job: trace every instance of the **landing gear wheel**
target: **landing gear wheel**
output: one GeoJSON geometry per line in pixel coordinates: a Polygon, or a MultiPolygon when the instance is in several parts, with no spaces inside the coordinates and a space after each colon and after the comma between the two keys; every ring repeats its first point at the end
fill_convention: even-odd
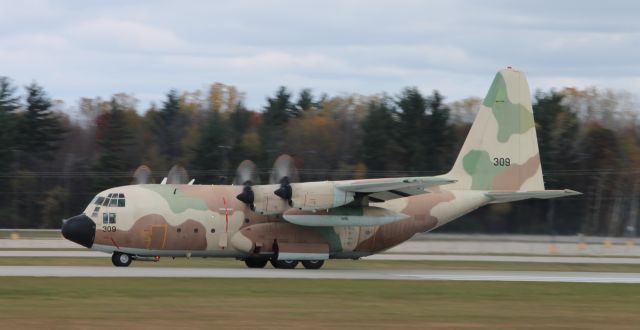
{"type": "Polygon", "coordinates": [[[297,266],[298,262],[299,261],[293,260],[283,260],[271,259],[270,262],[274,268],[281,269],[293,269],[297,266]]]}
{"type": "Polygon", "coordinates": [[[112,262],[114,266],[119,267],[127,267],[131,264],[132,260],[132,259],[131,255],[119,252],[114,252],[112,256],[112,262]]]}
{"type": "Polygon", "coordinates": [[[250,268],[264,268],[266,265],[268,261],[268,259],[264,258],[245,258],[244,261],[247,267],[250,268]]]}
{"type": "Polygon", "coordinates": [[[305,269],[319,269],[323,266],[324,262],[324,260],[303,260],[301,262],[305,269]]]}

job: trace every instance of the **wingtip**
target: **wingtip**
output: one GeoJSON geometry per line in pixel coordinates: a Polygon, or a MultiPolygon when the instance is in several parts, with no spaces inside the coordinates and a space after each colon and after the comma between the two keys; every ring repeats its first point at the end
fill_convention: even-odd
{"type": "Polygon", "coordinates": [[[582,192],[576,191],[569,189],[564,189],[564,193],[570,196],[577,195],[583,195],[583,193],[582,192]]]}

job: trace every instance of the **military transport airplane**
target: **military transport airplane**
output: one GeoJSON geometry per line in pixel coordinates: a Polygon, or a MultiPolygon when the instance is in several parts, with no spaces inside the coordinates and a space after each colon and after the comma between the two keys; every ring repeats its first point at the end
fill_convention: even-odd
{"type": "Polygon", "coordinates": [[[127,266],[134,260],[158,260],[161,256],[178,257],[229,257],[243,260],[250,268],[262,268],[269,262],[276,268],[295,268],[299,262],[307,269],[319,269],[327,259],[338,258],[355,259],[381,252],[407,240],[415,234],[432,230],[487,204],[510,202],[533,198],[546,199],[580,194],[571,190],[545,190],[528,83],[522,72],[508,68],[497,73],[474,121],[453,168],[448,173],[438,176],[292,183],[287,175],[281,175],[277,184],[253,185],[251,179],[236,185],[198,185],[190,184],[141,184],[117,187],[100,192],[80,215],[67,219],[61,228],[65,238],[88,248],[112,254],[112,261],[115,266],[127,266]]]}

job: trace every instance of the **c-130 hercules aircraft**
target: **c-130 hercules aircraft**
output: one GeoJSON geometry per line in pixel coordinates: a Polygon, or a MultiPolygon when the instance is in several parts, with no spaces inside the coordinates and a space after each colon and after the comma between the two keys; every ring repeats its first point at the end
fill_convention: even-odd
{"type": "Polygon", "coordinates": [[[437,176],[292,183],[286,173],[278,178],[277,184],[254,185],[249,179],[238,185],[144,184],[117,187],[100,192],[81,214],[66,220],[61,231],[65,238],[88,248],[113,254],[112,261],[115,266],[127,266],[134,260],[158,260],[161,256],[176,257],[229,257],[243,260],[249,268],[263,268],[269,261],[276,268],[294,269],[300,261],[306,269],[319,269],[327,259],[355,259],[381,252],[407,240],[417,233],[430,231],[487,204],[510,202],[533,198],[546,199],[580,194],[571,190],[545,190],[528,83],[522,72],[508,68],[498,72],[483,102],[453,167],[447,174],[437,176]]]}

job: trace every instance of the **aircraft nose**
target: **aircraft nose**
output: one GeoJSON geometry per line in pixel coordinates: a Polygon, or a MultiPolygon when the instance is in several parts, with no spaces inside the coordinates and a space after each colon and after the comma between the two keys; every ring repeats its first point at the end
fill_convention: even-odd
{"type": "Polygon", "coordinates": [[[65,221],[62,227],[62,235],[67,239],[71,241],[86,247],[91,248],[94,242],[96,226],[94,222],[90,218],[83,214],[69,218],[65,221]]]}

